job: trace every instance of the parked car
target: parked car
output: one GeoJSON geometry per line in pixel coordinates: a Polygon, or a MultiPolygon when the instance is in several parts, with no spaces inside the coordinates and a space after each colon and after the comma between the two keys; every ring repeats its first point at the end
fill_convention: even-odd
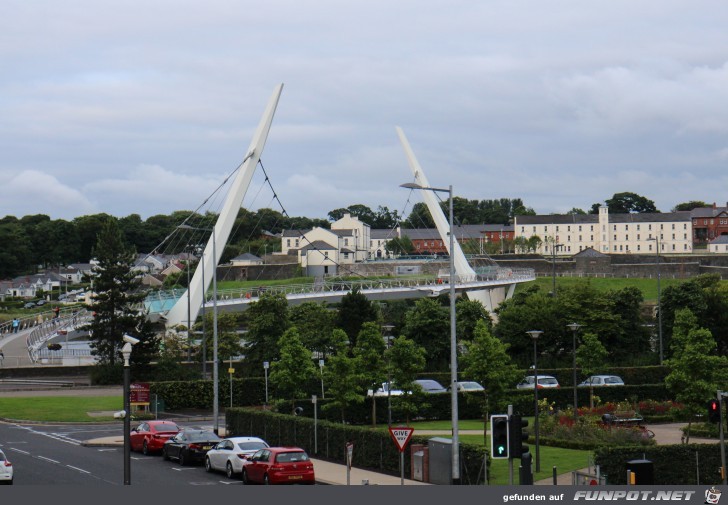
{"type": "Polygon", "coordinates": [[[444,393],[448,391],[438,382],[434,380],[430,379],[419,379],[414,381],[414,383],[419,385],[425,393],[444,393]]]}
{"type": "Polygon", "coordinates": [[[172,437],[166,440],[162,448],[162,456],[164,460],[177,459],[180,465],[184,466],[188,463],[195,462],[202,462],[207,452],[221,440],[212,430],[184,429],[172,437]]]}
{"type": "Polygon", "coordinates": [[[373,396],[378,397],[395,396],[402,395],[403,391],[397,388],[393,382],[383,382],[381,387],[374,391],[373,396]]]}
{"type": "Polygon", "coordinates": [[[207,472],[218,471],[224,471],[228,478],[232,478],[237,474],[241,474],[245,457],[253,454],[258,450],[270,447],[265,441],[256,437],[235,437],[224,439],[211,449],[207,453],[205,457],[205,468],[207,472]]]}
{"type": "Polygon", "coordinates": [[[37,301],[35,305],[38,306],[42,306],[46,304],[46,300],[42,299],[41,299],[37,301]]]}
{"type": "Polygon", "coordinates": [[[130,431],[130,447],[132,451],[140,451],[146,455],[155,452],[160,452],[166,441],[178,433],[181,429],[178,425],[170,421],[161,421],[156,420],[152,421],[146,421],[141,423],[130,431]]]}
{"type": "Polygon", "coordinates": [[[242,477],[244,483],[281,484],[315,484],[315,478],[314,467],[308,455],[303,449],[295,447],[271,447],[256,451],[252,456],[248,456],[243,462],[242,477]]]}
{"type": "MultiPolygon", "coordinates": [[[[555,377],[547,375],[538,375],[537,382],[538,380],[537,387],[538,389],[547,388],[559,388],[560,386],[557,379],[555,377]]],[[[515,387],[518,389],[534,389],[534,376],[527,376],[515,387]]]]}
{"type": "Polygon", "coordinates": [[[3,451],[0,449],[0,482],[11,485],[13,484],[13,478],[14,472],[12,464],[7,458],[3,451]]]}
{"type": "MultiPolygon", "coordinates": [[[[483,391],[485,390],[483,386],[477,382],[473,381],[459,381],[456,383],[458,391],[464,392],[477,391],[483,391]]],[[[447,388],[450,390],[450,387],[447,388]]]]}
{"type": "Polygon", "coordinates": [[[34,302],[28,302],[24,304],[23,308],[26,309],[31,309],[36,307],[36,306],[34,302]]]}
{"type": "Polygon", "coordinates": [[[624,381],[618,376],[612,375],[595,375],[588,378],[578,385],[578,387],[603,386],[621,386],[625,385],[624,381]]]}

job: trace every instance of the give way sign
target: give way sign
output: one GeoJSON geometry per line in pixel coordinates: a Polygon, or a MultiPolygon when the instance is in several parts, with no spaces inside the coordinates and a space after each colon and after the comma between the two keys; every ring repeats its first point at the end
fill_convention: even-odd
{"type": "Polygon", "coordinates": [[[390,427],[389,430],[390,434],[398,447],[399,451],[403,452],[411,437],[415,428],[407,427],[390,427]]]}

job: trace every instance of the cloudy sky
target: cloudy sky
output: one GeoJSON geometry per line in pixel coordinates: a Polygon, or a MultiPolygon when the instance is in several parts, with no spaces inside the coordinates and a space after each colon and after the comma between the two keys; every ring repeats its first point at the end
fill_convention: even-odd
{"type": "MultiPolygon", "coordinates": [[[[102,211],[120,217],[135,213],[145,217],[199,207],[242,160],[274,86],[285,83],[263,158],[264,166],[286,211],[293,216],[325,217],[329,210],[358,203],[402,211],[409,194],[398,186],[412,179],[394,127],[401,126],[433,186],[453,185],[455,195],[471,199],[520,198],[540,214],[585,208],[626,190],[652,199],[662,212],[678,203],[697,199],[725,206],[728,196],[728,5],[725,1],[395,0],[138,1],[72,0],[5,0],[0,18],[0,216],[44,213],[63,220],[102,211]]],[[[245,201],[248,208],[277,207],[257,177],[245,201]]]]}

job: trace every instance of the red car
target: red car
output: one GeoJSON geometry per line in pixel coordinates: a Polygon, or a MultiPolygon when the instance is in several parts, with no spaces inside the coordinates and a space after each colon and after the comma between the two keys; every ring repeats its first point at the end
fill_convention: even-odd
{"type": "Polygon", "coordinates": [[[130,437],[131,451],[140,451],[146,455],[155,452],[160,452],[165,442],[180,431],[180,427],[173,422],[169,421],[161,421],[156,420],[141,422],[138,426],[131,430],[130,437]]]}
{"type": "Polygon", "coordinates": [[[313,464],[308,455],[303,449],[295,447],[272,447],[259,450],[252,455],[247,457],[243,462],[242,479],[245,484],[253,483],[272,484],[315,484],[315,477],[313,464]]]}

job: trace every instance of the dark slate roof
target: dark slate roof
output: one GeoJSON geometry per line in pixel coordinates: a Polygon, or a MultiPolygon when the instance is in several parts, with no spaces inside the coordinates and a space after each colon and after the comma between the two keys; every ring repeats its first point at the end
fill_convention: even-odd
{"type": "MultiPolygon", "coordinates": [[[[484,233],[489,232],[514,231],[513,225],[483,224],[477,225],[467,225],[455,226],[455,235],[459,240],[468,239],[479,239],[483,237],[484,233]]],[[[436,240],[441,238],[436,228],[420,228],[416,229],[401,229],[401,236],[407,236],[413,240],[436,240]]]]}
{"type": "Polygon", "coordinates": [[[345,253],[354,253],[354,251],[350,249],[346,248],[342,248],[341,250],[340,248],[340,252],[345,253]]]}
{"type": "Polygon", "coordinates": [[[728,235],[722,235],[717,237],[709,243],[712,245],[717,245],[728,244],[728,235]]]}
{"type": "MultiPolygon", "coordinates": [[[[609,214],[609,224],[630,223],[674,222],[692,220],[690,211],[679,211],[681,212],[661,213],[629,213],[609,214]]],[[[566,225],[573,224],[598,224],[599,220],[599,214],[570,214],[566,215],[558,215],[516,216],[517,225],[546,225],[553,224],[558,225],[562,224],[566,225]]]]}
{"type": "Polygon", "coordinates": [[[392,239],[397,237],[397,231],[394,229],[370,229],[370,239],[378,239],[382,240],[387,239],[392,239]]]}
{"type": "Polygon", "coordinates": [[[294,230],[283,230],[282,233],[282,237],[299,237],[311,231],[311,229],[296,229],[294,230]]]}
{"type": "Polygon", "coordinates": [[[352,229],[332,229],[328,231],[330,231],[336,235],[340,237],[347,237],[354,236],[354,230],[352,229]]]}
{"type": "Polygon", "coordinates": [[[700,208],[696,208],[690,211],[692,218],[713,218],[721,216],[722,217],[728,215],[728,207],[702,207],[700,208]]]}
{"type": "Polygon", "coordinates": [[[300,251],[304,252],[312,249],[319,250],[335,250],[336,248],[321,240],[317,240],[312,243],[300,248],[300,251]]]}
{"type": "Polygon", "coordinates": [[[232,259],[231,261],[251,261],[256,262],[261,261],[263,260],[259,257],[253,254],[249,253],[244,253],[232,259]]]}
{"type": "Polygon", "coordinates": [[[608,256],[596,250],[591,247],[589,247],[574,255],[574,257],[606,257],[608,256]]]}

